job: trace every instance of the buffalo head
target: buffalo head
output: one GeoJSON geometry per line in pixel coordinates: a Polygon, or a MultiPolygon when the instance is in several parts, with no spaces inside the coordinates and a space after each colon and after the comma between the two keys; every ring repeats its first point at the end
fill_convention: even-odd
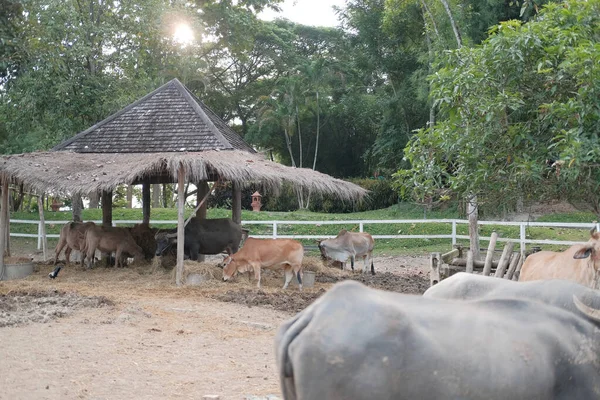
{"type": "Polygon", "coordinates": [[[155,256],[161,256],[168,248],[177,243],[177,233],[167,232],[160,232],[160,231],[155,234],[156,246],[157,246],[155,256]]]}

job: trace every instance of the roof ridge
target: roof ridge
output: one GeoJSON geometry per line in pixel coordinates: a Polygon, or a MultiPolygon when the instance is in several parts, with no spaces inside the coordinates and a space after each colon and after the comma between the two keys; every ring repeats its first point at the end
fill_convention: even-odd
{"type": "Polygon", "coordinates": [[[106,118],[80,133],[62,142],[51,149],[51,151],[55,151],[63,149],[78,139],[84,137],[91,132],[99,128],[117,118],[141,103],[146,100],[150,98],[163,90],[173,83],[177,82],[182,85],[176,77],[153,91],[106,118]]]}
{"type": "Polygon", "coordinates": [[[200,105],[196,100],[191,93],[176,77],[173,81],[175,86],[179,92],[183,95],[185,99],[207,126],[209,126],[212,132],[225,148],[234,149],[233,144],[229,142],[215,125],[208,115],[204,111],[200,105]]]}

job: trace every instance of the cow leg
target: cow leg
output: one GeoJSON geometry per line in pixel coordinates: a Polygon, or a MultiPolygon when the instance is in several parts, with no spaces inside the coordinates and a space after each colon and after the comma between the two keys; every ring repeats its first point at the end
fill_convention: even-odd
{"type": "Polygon", "coordinates": [[[118,268],[120,264],[121,269],[122,268],[124,267],[121,259],[122,255],[122,251],[120,247],[118,247],[115,253],[115,268],[118,268]]]}
{"type": "Polygon", "coordinates": [[[66,250],[65,248],[65,253],[66,265],[70,265],[70,255],[72,251],[71,247],[67,245],[66,250]]]}
{"type": "Polygon", "coordinates": [[[257,280],[257,286],[259,290],[261,287],[261,269],[258,265],[257,267],[253,266],[251,267],[254,269],[255,277],[257,280]]]}
{"type": "Polygon", "coordinates": [[[196,261],[198,260],[199,253],[200,247],[198,244],[195,244],[191,245],[189,250],[190,252],[190,259],[196,261]]]}
{"type": "Polygon", "coordinates": [[[303,271],[302,273],[301,268],[300,266],[297,270],[296,268],[296,274],[299,285],[299,290],[302,291],[303,289],[303,279],[302,281],[303,271]]]}
{"type": "Polygon", "coordinates": [[[283,289],[287,289],[287,288],[293,277],[293,271],[291,267],[292,266],[286,266],[284,270],[285,270],[285,282],[283,288],[283,289]]]}
{"type": "Polygon", "coordinates": [[[350,258],[351,262],[351,268],[354,273],[355,256],[353,254],[350,258]]]}
{"type": "Polygon", "coordinates": [[[66,244],[66,240],[62,240],[64,239],[61,237],[55,249],[55,256],[54,265],[56,265],[57,264],[59,255],[66,244]]]}

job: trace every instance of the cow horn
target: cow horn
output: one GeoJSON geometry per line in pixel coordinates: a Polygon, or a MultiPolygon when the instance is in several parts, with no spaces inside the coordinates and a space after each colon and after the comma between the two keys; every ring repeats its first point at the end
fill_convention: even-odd
{"type": "Polygon", "coordinates": [[[596,225],[595,225],[591,228],[590,233],[592,236],[596,231],[596,225]]]}
{"type": "Polygon", "coordinates": [[[174,233],[170,233],[166,234],[166,237],[170,239],[173,238],[177,238],[177,234],[176,232],[174,233]]]}
{"type": "Polygon", "coordinates": [[[573,295],[573,300],[578,310],[589,318],[597,322],[600,322],[600,310],[592,308],[586,305],[575,295],[573,295]]]}

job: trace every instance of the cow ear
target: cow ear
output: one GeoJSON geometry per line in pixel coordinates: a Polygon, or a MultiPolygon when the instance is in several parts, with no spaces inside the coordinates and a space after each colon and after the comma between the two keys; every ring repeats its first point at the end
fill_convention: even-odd
{"type": "Polygon", "coordinates": [[[575,259],[584,259],[590,257],[590,256],[592,253],[593,248],[591,247],[583,247],[574,254],[573,257],[575,259]]]}
{"type": "Polygon", "coordinates": [[[592,233],[591,237],[596,240],[600,240],[600,232],[596,231],[597,232],[592,233]]]}

